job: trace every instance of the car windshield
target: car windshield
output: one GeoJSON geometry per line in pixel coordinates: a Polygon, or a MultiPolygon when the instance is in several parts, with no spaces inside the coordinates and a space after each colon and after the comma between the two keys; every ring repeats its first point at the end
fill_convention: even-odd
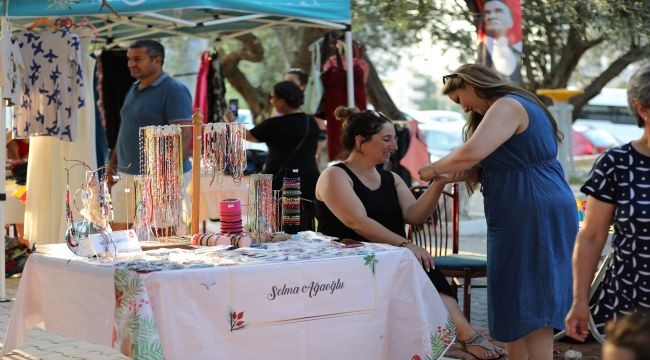
{"type": "Polygon", "coordinates": [[[424,132],[428,149],[432,149],[450,151],[459,146],[462,142],[462,134],[459,132],[449,132],[437,130],[424,130],[424,132]]]}

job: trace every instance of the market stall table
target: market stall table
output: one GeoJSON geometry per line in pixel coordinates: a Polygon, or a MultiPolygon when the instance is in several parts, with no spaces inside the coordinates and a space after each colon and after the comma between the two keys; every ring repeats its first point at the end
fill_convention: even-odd
{"type": "Polygon", "coordinates": [[[433,359],[441,357],[455,339],[455,329],[435,289],[410,251],[390,246],[367,243],[359,247],[345,247],[315,233],[302,233],[285,242],[265,244],[266,248],[243,248],[231,250],[220,247],[205,247],[194,250],[178,249],[161,249],[145,252],[136,257],[103,262],[74,256],[62,243],[48,247],[48,253],[35,253],[30,256],[21,279],[10,321],[5,334],[4,354],[20,347],[35,326],[64,335],[112,347],[133,358],[210,359],[433,359]]]}

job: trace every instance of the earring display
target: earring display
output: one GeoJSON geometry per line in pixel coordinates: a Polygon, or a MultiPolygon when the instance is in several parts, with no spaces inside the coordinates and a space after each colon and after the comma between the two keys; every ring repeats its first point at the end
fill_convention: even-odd
{"type": "Polygon", "coordinates": [[[81,161],[63,159],[68,162],[73,162],[72,166],[66,167],[65,208],[66,226],[65,238],[67,246],[73,253],[77,254],[80,246],[80,239],[87,237],[91,234],[99,233],[105,235],[111,233],[110,223],[113,219],[113,209],[107,179],[105,175],[100,178],[99,174],[104,169],[93,170],[85,163],[81,161]],[[76,166],[82,166],[86,168],[86,180],[83,187],[75,191],[73,196],[70,187],[70,170],[76,166]],[[81,222],[75,222],[72,208],[73,204],[82,217],[81,222]],[[82,208],[77,207],[75,200],[78,196],[81,198],[82,208]]]}

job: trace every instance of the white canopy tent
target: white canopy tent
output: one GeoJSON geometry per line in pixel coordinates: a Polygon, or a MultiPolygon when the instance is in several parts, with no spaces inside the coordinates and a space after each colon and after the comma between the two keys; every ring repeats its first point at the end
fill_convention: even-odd
{"type": "MultiPolygon", "coordinates": [[[[276,26],[292,26],[326,28],[345,30],[347,47],[352,49],[351,22],[351,0],[185,0],[181,1],[175,0],[0,0],[0,8],[6,18],[10,18],[14,29],[23,29],[31,25],[36,18],[43,17],[54,19],[63,17],[86,18],[100,31],[98,38],[106,44],[145,38],[186,35],[214,40],[217,37],[224,39],[232,38],[246,33],[276,26]]],[[[5,221],[5,183],[0,181],[0,223],[4,229],[5,221]]],[[[353,77],[352,70],[347,72],[348,105],[354,106],[353,77]]],[[[5,266],[0,268],[0,301],[6,301],[5,266]]],[[[6,159],[6,139],[0,140],[0,159],[6,159]]],[[[0,124],[6,129],[6,111],[0,111],[0,124]]],[[[346,52],[348,65],[352,63],[352,52],[346,52]]],[[[7,172],[3,167],[0,171],[0,177],[4,178],[7,172]]],[[[0,241],[0,250],[4,251],[5,241],[0,241]]],[[[64,234],[53,234],[60,237],[64,234]]]]}

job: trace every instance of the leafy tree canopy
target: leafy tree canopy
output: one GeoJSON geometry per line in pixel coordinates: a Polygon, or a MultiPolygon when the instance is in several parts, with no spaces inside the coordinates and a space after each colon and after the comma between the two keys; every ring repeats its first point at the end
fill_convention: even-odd
{"type": "MultiPolygon", "coordinates": [[[[595,0],[522,0],[522,23],[524,35],[523,69],[526,88],[534,91],[540,88],[565,88],[570,85],[577,86],[585,90],[584,94],[571,100],[575,107],[574,114],[578,114],[583,105],[629,65],[643,60],[650,55],[650,30],[647,26],[650,21],[650,10],[646,1],[635,0],[621,1],[595,0]]],[[[475,1],[441,0],[353,0],[353,29],[355,37],[376,48],[393,49],[419,42],[422,32],[429,32],[434,42],[441,42],[459,51],[460,62],[475,62],[475,31],[479,16],[475,1]]]]}

